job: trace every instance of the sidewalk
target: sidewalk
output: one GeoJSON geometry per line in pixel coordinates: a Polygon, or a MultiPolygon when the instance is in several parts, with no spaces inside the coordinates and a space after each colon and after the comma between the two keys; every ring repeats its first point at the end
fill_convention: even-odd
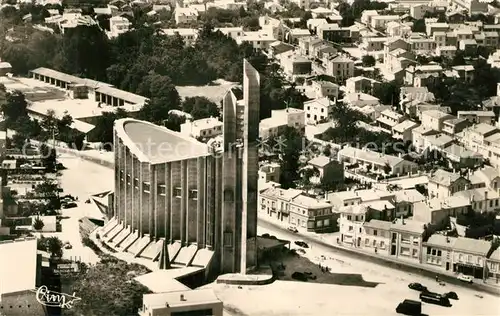
{"type": "MultiPolygon", "coordinates": [[[[452,284],[463,285],[478,291],[489,293],[496,296],[500,296],[500,287],[484,283],[481,279],[475,283],[466,285],[457,279],[454,272],[449,272],[434,268],[430,266],[423,264],[394,258],[380,254],[370,253],[357,248],[345,246],[337,243],[337,236],[327,234],[323,235],[309,232],[298,231],[297,235],[302,237],[307,241],[315,242],[327,247],[346,253],[360,259],[373,262],[382,265],[388,265],[400,270],[407,270],[415,273],[433,278],[437,275],[444,281],[452,284]]],[[[281,229],[287,229],[288,223],[281,222],[262,213],[258,213],[258,219],[281,229]]]]}

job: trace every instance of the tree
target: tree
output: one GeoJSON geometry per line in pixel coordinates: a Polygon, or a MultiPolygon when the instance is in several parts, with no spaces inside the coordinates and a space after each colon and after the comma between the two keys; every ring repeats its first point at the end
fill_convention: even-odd
{"type": "Polygon", "coordinates": [[[26,137],[22,134],[20,133],[16,133],[12,135],[12,141],[11,145],[19,149],[23,149],[24,146],[26,141],[26,137]]]}
{"type": "Polygon", "coordinates": [[[52,147],[48,146],[44,143],[41,143],[40,146],[39,150],[41,157],[42,163],[48,172],[54,172],[56,169],[57,161],[57,157],[56,150],[52,147]]]}
{"type": "Polygon", "coordinates": [[[37,185],[36,184],[34,191],[39,195],[46,198],[54,197],[58,195],[58,184],[53,181],[50,180],[50,179],[46,179],[41,183],[37,185]]]}
{"type": "Polygon", "coordinates": [[[63,253],[63,244],[61,240],[57,237],[53,236],[47,238],[47,250],[51,255],[51,257],[60,258],[62,257],[63,253]]]}
{"type": "Polygon", "coordinates": [[[373,95],[379,99],[382,104],[392,105],[393,106],[399,104],[400,88],[398,84],[394,81],[389,82],[384,82],[380,84],[375,85],[373,91],[373,95]]]}
{"type": "Polygon", "coordinates": [[[35,220],[34,225],[33,223],[33,228],[38,231],[42,229],[43,229],[44,225],[44,223],[38,216],[35,220]]]}
{"type": "Polygon", "coordinates": [[[181,107],[183,111],[190,114],[194,120],[211,117],[219,117],[220,115],[218,107],[215,103],[211,101],[204,97],[187,97],[182,103],[181,107]]]}
{"type": "Polygon", "coordinates": [[[21,117],[27,117],[27,112],[28,104],[23,93],[19,91],[15,91],[11,93],[7,93],[6,98],[6,102],[1,105],[1,109],[3,114],[6,118],[6,123],[8,127],[12,127],[14,122],[15,122],[21,117]]]}
{"type": "Polygon", "coordinates": [[[371,67],[375,66],[376,62],[375,58],[373,56],[369,55],[365,55],[362,57],[362,61],[363,67],[371,67]]]}
{"type": "Polygon", "coordinates": [[[112,150],[113,140],[113,128],[115,120],[127,117],[128,113],[118,108],[116,112],[105,112],[97,118],[95,127],[91,135],[93,141],[97,141],[102,143],[105,150],[112,150]]]}
{"type": "Polygon", "coordinates": [[[385,164],[383,168],[384,173],[386,174],[390,174],[392,171],[392,169],[390,165],[389,164],[385,164]]]}
{"type": "Polygon", "coordinates": [[[299,169],[299,161],[300,155],[303,149],[303,135],[293,127],[287,127],[284,132],[280,137],[280,141],[278,142],[280,154],[280,164],[281,166],[280,183],[284,189],[296,187],[296,181],[300,179],[298,171],[299,169]]]}
{"type": "Polygon", "coordinates": [[[412,31],[412,32],[419,33],[425,33],[426,31],[426,27],[425,20],[423,19],[418,19],[413,22],[412,31]]]}

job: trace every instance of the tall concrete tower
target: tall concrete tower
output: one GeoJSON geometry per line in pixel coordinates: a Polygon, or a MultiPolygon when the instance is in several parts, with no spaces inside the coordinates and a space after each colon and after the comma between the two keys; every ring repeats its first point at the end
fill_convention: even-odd
{"type": "Polygon", "coordinates": [[[242,235],[240,273],[246,273],[247,267],[256,265],[257,255],[257,204],[258,182],[258,152],[259,130],[260,90],[260,78],[259,74],[253,66],[246,60],[244,60],[244,72],[243,89],[245,107],[244,112],[243,135],[242,184],[242,203],[243,207],[242,212],[242,227],[241,231],[242,235]]]}
{"type": "Polygon", "coordinates": [[[222,242],[220,246],[221,262],[221,273],[246,273],[247,268],[256,265],[257,255],[257,247],[256,243],[257,227],[258,140],[259,132],[260,80],[258,72],[244,59],[244,83],[243,100],[238,100],[232,91],[227,92],[223,100],[223,119],[224,123],[223,138],[224,150],[222,163],[223,167],[223,196],[221,220],[222,224],[222,242]]]}

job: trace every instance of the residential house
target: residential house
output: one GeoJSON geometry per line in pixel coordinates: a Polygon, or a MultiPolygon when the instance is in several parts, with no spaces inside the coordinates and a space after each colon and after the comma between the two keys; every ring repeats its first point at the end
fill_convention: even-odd
{"type": "Polygon", "coordinates": [[[436,150],[440,152],[442,151],[447,147],[453,144],[454,140],[453,138],[443,133],[439,133],[434,135],[422,136],[423,143],[423,147],[419,148],[425,151],[430,152],[434,150],[436,150]]]}
{"type": "Polygon", "coordinates": [[[360,149],[348,146],[346,146],[338,152],[338,160],[351,164],[357,163],[362,167],[370,166],[371,171],[389,174],[404,174],[416,172],[418,166],[414,163],[403,159],[404,158],[384,154],[364,149],[360,149]]]}
{"type": "Polygon", "coordinates": [[[412,18],[416,20],[423,19],[426,13],[428,12],[432,12],[434,10],[427,4],[416,4],[410,6],[410,11],[409,13],[412,18]]]}
{"type": "Polygon", "coordinates": [[[392,137],[396,139],[399,139],[406,143],[407,142],[412,142],[412,131],[413,129],[418,127],[420,125],[419,124],[410,120],[404,120],[404,121],[392,127],[392,137]]]}
{"type": "Polygon", "coordinates": [[[342,207],[337,211],[340,213],[339,220],[340,243],[351,246],[356,247],[362,247],[362,240],[364,235],[363,230],[363,226],[369,213],[369,211],[365,205],[349,205],[351,206],[342,207]]]}
{"type": "Polygon", "coordinates": [[[386,34],[387,34],[392,37],[403,37],[407,36],[412,33],[411,27],[410,25],[395,21],[392,21],[387,23],[386,28],[386,34]]]}
{"type": "Polygon", "coordinates": [[[400,21],[400,16],[398,15],[375,15],[371,17],[370,26],[375,29],[381,30],[385,30],[386,27],[389,22],[394,21],[400,21]]]}
{"type": "Polygon", "coordinates": [[[261,120],[259,124],[259,135],[261,139],[266,139],[270,137],[280,136],[287,127],[292,127],[300,131],[304,129],[305,125],[305,114],[304,110],[292,108],[285,108],[287,109],[275,110],[271,110],[271,117],[261,120]]]}
{"type": "Polygon", "coordinates": [[[406,113],[411,116],[416,116],[415,112],[410,110],[406,105],[415,101],[424,102],[430,102],[434,101],[434,94],[428,91],[428,87],[401,87],[400,92],[400,110],[406,113]]]}
{"type": "Polygon", "coordinates": [[[485,184],[484,186],[497,191],[500,190],[500,171],[496,168],[488,166],[486,166],[473,172],[474,176],[479,178],[485,184]]]}
{"type": "Polygon", "coordinates": [[[384,50],[384,44],[387,42],[388,38],[386,37],[363,37],[362,42],[359,46],[359,47],[367,52],[379,52],[384,50]]]}
{"type": "Polygon", "coordinates": [[[411,50],[420,54],[430,53],[434,52],[437,47],[437,43],[435,42],[434,38],[411,38],[408,40],[411,45],[411,50]]]}
{"type": "Polygon", "coordinates": [[[475,39],[466,39],[459,41],[459,49],[465,52],[466,55],[470,55],[475,53],[477,50],[478,45],[475,39]]]}
{"type": "Polygon", "coordinates": [[[458,237],[453,246],[453,272],[461,273],[472,276],[476,278],[483,279],[484,277],[487,254],[490,252],[491,244],[489,241],[479,240],[463,237],[458,237]]]}
{"type": "Polygon", "coordinates": [[[436,55],[441,57],[450,58],[450,59],[454,57],[456,54],[457,50],[456,46],[438,46],[436,49],[436,55]]]}
{"type": "Polygon", "coordinates": [[[287,39],[288,42],[293,43],[298,43],[299,38],[302,38],[311,36],[310,30],[306,28],[306,29],[293,28],[292,30],[291,28],[285,37],[289,37],[287,39]]]}
{"type": "Polygon", "coordinates": [[[472,123],[474,124],[483,123],[491,125],[494,125],[495,119],[495,113],[492,111],[459,111],[457,112],[457,116],[460,120],[460,118],[466,119],[472,123]]]}
{"type": "Polygon", "coordinates": [[[339,85],[336,84],[328,81],[313,80],[310,86],[309,87],[311,92],[310,96],[308,93],[308,89],[306,87],[306,96],[307,96],[313,99],[320,98],[328,97],[337,98],[339,94],[339,85]]]}
{"type": "Polygon", "coordinates": [[[210,117],[211,118],[206,118],[193,121],[188,120],[180,126],[182,134],[195,138],[212,138],[222,134],[223,123],[216,118],[210,117]]]}
{"type": "Polygon", "coordinates": [[[447,46],[447,39],[446,32],[434,32],[434,33],[432,37],[436,43],[436,51],[439,52],[443,51],[445,53],[443,54],[448,54],[448,50],[450,50],[454,49],[455,53],[457,48],[455,45],[451,46],[447,46]],[[448,49],[445,48],[448,47],[448,49]]]}
{"type": "Polygon", "coordinates": [[[368,26],[369,25],[371,25],[371,20],[374,16],[378,16],[379,15],[377,11],[375,10],[364,10],[362,13],[360,20],[361,22],[362,23],[368,26]]]}
{"type": "Polygon", "coordinates": [[[228,37],[229,37],[235,40],[241,36],[243,35],[244,31],[243,32],[243,27],[221,27],[219,28],[214,28],[215,33],[216,32],[219,31],[228,37]]]}
{"type": "Polygon", "coordinates": [[[335,78],[342,81],[354,76],[354,61],[350,58],[345,55],[340,54],[331,58],[326,61],[326,74],[335,78]]]}
{"type": "Polygon", "coordinates": [[[463,118],[457,118],[455,119],[448,119],[443,122],[443,124],[441,132],[448,135],[452,137],[461,132],[470,125],[469,121],[463,118]]]}
{"type": "Polygon", "coordinates": [[[438,169],[429,177],[428,188],[429,196],[432,198],[443,198],[451,196],[457,192],[464,191],[470,183],[469,181],[459,174],[446,171],[442,169],[438,169]]]}
{"type": "Polygon", "coordinates": [[[487,283],[489,283],[498,284],[500,280],[500,248],[497,248],[486,260],[486,265],[485,278],[487,283]]]}
{"type": "Polygon", "coordinates": [[[391,235],[390,240],[390,255],[402,259],[420,263],[421,259],[421,253],[423,237],[425,230],[425,223],[419,222],[414,220],[402,219],[397,219],[393,221],[390,227],[390,231],[391,235]]]}
{"type": "Polygon", "coordinates": [[[395,213],[393,214],[391,218],[400,218],[401,216],[406,217],[413,215],[414,206],[415,204],[426,200],[425,196],[423,195],[415,189],[407,189],[405,190],[399,190],[394,192],[395,213]]]}
{"type": "Polygon", "coordinates": [[[334,104],[327,96],[323,98],[317,99],[304,102],[304,109],[306,117],[305,119],[307,124],[316,124],[328,119],[331,109],[334,104]]]}
{"type": "Polygon", "coordinates": [[[426,142],[426,137],[439,134],[439,132],[430,128],[425,127],[421,125],[412,130],[412,143],[413,147],[417,152],[421,152],[425,150],[426,142]]]}
{"type": "Polygon", "coordinates": [[[459,78],[467,82],[471,82],[473,80],[474,72],[474,66],[470,65],[460,65],[456,66],[453,66],[452,68],[453,72],[457,74],[459,78]]]}
{"type": "Polygon", "coordinates": [[[426,23],[426,33],[428,36],[432,36],[437,32],[447,32],[450,28],[449,24],[447,23],[441,23],[435,22],[433,23],[426,23]]]}
{"type": "Polygon", "coordinates": [[[197,10],[190,7],[185,8],[177,6],[175,9],[174,13],[174,17],[177,25],[182,24],[189,24],[197,21],[198,17],[199,14],[197,10]]]}
{"type": "Polygon", "coordinates": [[[188,46],[194,45],[198,37],[198,30],[190,28],[178,28],[174,29],[163,29],[161,30],[164,35],[173,37],[175,36],[179,36],[183,39],[184,43],[188,46]]]}
{"type": "Polygon", "coordinates": [[[437,234],[432,234],[426,242],[423,242],[422,257],[422,264],[427,265],[447,271],[451,271],[453,267],[453,247],[457,239],[458,238],[437,234]]]}
{"type": "Polygon", "coordinates": [[[349,27],[342,27],[335,23],[329,24],[321,24],[317,26],[316,33],[320,39],[328,41],[337,42],[344,42],[350,38],[351,32],[349,27]]]}
{"type": "Polygon", "coordinates": [[[461,12],[459,11],[455,11],[451,10],[453,11],[448,11],[445,13],[446,19],[449,23],[454,24],[463,24],[466,16],[461,12]]]}
{"type": "Polygon", "coordinates": [[[469,199],[473,211],[481,213],[488,212],[498,212],[500,209],[499,200],[500,196],[497,190],[493,190],[488,188],[475,188],[454,193],[453,196],[460,196],[469,199]]]}
{"type": "Polygon", "coordinates": [[[309,9],[311,1],[309,0],[291,0],[291,2],[296,4],[299,7],[303,9],[309,9]]]}
{"type": "Polygon", "coordinates": [[[436,226],[436,227],[443,228],[448,222],[449,217],[456,217],[459,215],[468,213],[470,209],[471,204],[468,198],[457,196],[448,196],[450,197],[438,198],[431,198],[425,201],[418,202],[414,205],[413,212],[413,219],[436,226]]]}
{"type": "Polygon", "coordinates": [[[345,93],[372,93],[374,89],[376,86],[381,84],[382,83],[374,79],[369,78],[362,76],[356,76],[358,77],[353,77],[346,80],[346,86],[345,93]]]}
{"type": "Polygon", "coordinates": [[[260,212],[264,212],[265,211],[267,215],[278,218],[280,221],[289,222],[290,204],[291,200],[296,197],[303,193],[301,190],[291,189],[283,189],[279,187],[271,187],[259,193],[260,212]]]}
{"type": "Polygon", "coordinates": [[[468,150],[464,147],[456,144],[452,144],[442,150],[442,152],[446,158],[453,163],[457,164],[460,167],[473,168],[477,166],[482,165],[484,161],[484,157],[481,155],[472,151],[468,150]]]}
{"type": "Polygon", "coordinates": [[[287,56],[289,54],[294,51],[294,46],[280,41],[275,41],[269,45],[269,57],[277,60],[281,60],[281,55],[284,54],[283,56],[287,56]]]}
{"type": "Polygon", "coordinates": [[[316,168],[319,172],[319,178],[327,178],[331,180],[337,181],[339,183],[343,183],[344,179],[344,171],[343,164],[338,162],[338,161],[329,157],[322,155],[320,155],[308,161],[307,164],[312,167],[316,168]]]}
{"type": "Polygon", "coordinates": [[[131,22],[126,18],[122,16],[114,16],[109,19],[109,24],[110,30],[108,34],[109,37],[112,38],[116,37],[129,31],[131,24],[131,22]]]}
{"type": "Polygon", "coordinates": [[[361,108],[368,106],[378,106],[380,103],[379,99],[369,94],[363,93],[349,93],[344,96],[343,102],[351,106],[361,108]]]}
{"type": "Polygon", "coordinates": [[[244,32],[243,36],[238,37],[236,41],[239,45],[243,43],[247,43],[251,44],[254,49],[259,49],[267,51],[272,43],[276,41],[276,39],[273,35],[269,30],[258,30],[260,31],[248,32],[244,32]]]}
{"type": "MultiPolygon", "coordinates": [[[[429,75],[433,75],[438,76],[442,73],[443,69],[440,65],[434,64],[430,64],[426,65],[414,66],[410,66],[406,69],[406,73],[405,82],[411,86],[415,85],[415,80],[418,75],[423,75],[421,74],[429,75]]],[[[425,85],[421,85],[419,86],[423,86],[425,85]]]]}
{"type": "Polygon", "coordinates": [[[280,60],[283,70],[286,76],[293,81],[298,77],[305,77],[311,73],[312,69],[312,61],[302,56],[291,53],[284,53],[280,60]]]}
{"type": "Polygon", "coordinates": [[[484,2],[479,0],[452,0],[451,3],[451,7],[456,9],[457,10],[465,10],[468,15],[472,15],[480,13],[487,13],[488,11],[488,2],[484,2]]]}
{"type": "Polygon", "coordinates": [[[259,169],[258,173],[259,177],[259,181],[261,181],[265,183],[268,182],[279,182],[281,172],[281,168],[280,164],[270,162],[272,163],[267,163],[261,166],[259,169]]]}
{"type": "Polygon", "coordinates": [[[472,126],[466,129],[462,133],[462,138],[461,140],[465,147],[474,151],[482,154],[489,159],[489,155],[484,155],[482,151],[485,144],[485,140],[489,137],[495,134],[499,133],[499,130],[492,125],[483,123],[479,123],[472,126]]]}
{"type": "Polygon", "coordinates": [[[313,34],[317,34],[318,29],[321,25],[328,24],[328,22],[326,19],[322,18],[315,18],[311,19],[308,19],[306,23],[307,27],[313,34]]]}
{"type": "Polygon", "coordinates": [[[404,120],[404,116],[392,110],[384,110],[377,119],[377,123],[380,128],[384,131],[388,133],[392,133],[392,128],[394,127],[400,123],[404,120]]]}
{"type": "Polygon", "coordinates": [[[362,231],[364,232],[364,236],[362,236],[362,241],[361,246],[366,250],[371,250],[375,253],[384,254],[389,255],[390,251],[390,239],[391,235],[390,228],[392,223],[388,221],[383,221],[375,219],[371,219],[371,220],[363,223],[362,231]]]}
{"type": "Polygon", "coordinates": [[[443,128],[444,122],[444,121],[452,119],[456,118],[455,117],[451,115],[441,111],[437,110],[431,110],[423,112],[422,111],[421,125],[426,128],[433,129],[433,130],[441,132],[443,128]]]}

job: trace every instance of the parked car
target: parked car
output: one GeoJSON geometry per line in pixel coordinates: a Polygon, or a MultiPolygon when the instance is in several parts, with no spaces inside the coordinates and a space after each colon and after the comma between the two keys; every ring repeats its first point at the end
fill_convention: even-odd
{"type": "Polygon", "coordinates": [[[303,274],[305,273],[298,272],[294,272],[291,277],[296,280],[306,282],[308,279],[307,275],[303,274]]]}
{"type": "Polygon", "coordinates": [[[66,243],[68,244],[65,244],[63,248],[66,249],[72,249],[72,245],[70,243],[66,243]]]}
{"type": "Polygon", "coordinates": [[[300,248],[295,250],[296,253],[305,254],[306,252],[304,249],[300,248]]]}
{"type": "Polygon", "coordinates": [[[294,243],[298,246],[302,247],[303,248],[309,248],[308,244],[303,241],[295,241],[294,243]]]}
{"type": "Polygon", "coordinates": [[[265,238],[269,238],[271,236],[267,233],[265,233],[261,235],[263,236],[261,237],[265,238]]]}
{"type": "Polygon", "coordinates": [[[457,294],[455,293],[457,292],[450,292],[443,294],[443,296],[448,298],[450,299],[457,300],[459,299],[457,294]]]}
{"type": "Polygon", "coordinates": [[[70,202],[68,203],[62,203],[61,206],[64,210],[65,209],[73,208],[77,207],[77,204],[74,202],[70,202]]]}
{"type": "Polygon", "coordinates": [[[292,232],[294,233],[298,233],[298,229],[294,226],[289,226],[287,229],[292,232]]]}
{"type": "Polygon", "coordinates": [[[418,315],[420,316],[422,313],[422,302],[418,301],[406,299],[398,305],[396,309],[396,312],[400,314],[409,315],[418,315]]]}
{"type": "Polygon", "coordinates": [[[422,291],[426,291],[428,290],[427,287],[426,287],[419,283],[411,283],[407,286],[411,289],[416,290],[422,292],[422,291]]]}
{"type": "Polygon", "coordinates": [[[428,303],[444,306],[448,307],[452,306],[448,298],[441,295],[440,294],[426,291],[427,292],[422,292],[419,297],[421,301],[428,303]]]}
{"type": "Polygon", "coordinates": [[[458,281],[459,280],[464,282],[471,283],[469,284],[473,283],[473,277],[468,275],[465,275],[461,273],[457,276],[458,281]]]}

